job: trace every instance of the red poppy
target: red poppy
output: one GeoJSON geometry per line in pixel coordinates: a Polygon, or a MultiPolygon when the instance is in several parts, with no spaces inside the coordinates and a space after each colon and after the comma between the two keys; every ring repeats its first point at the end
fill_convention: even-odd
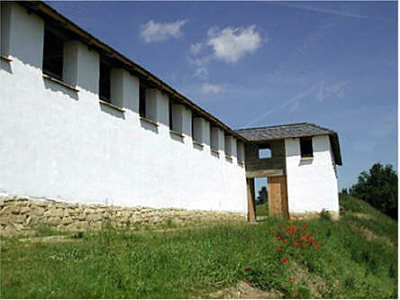
{"type": "Polygon", "coordinates": [[[294,278],[293,277],[289,277],[289,279],[292,283],[294,280],[294,278]]]}
{"type": "Polygon", "coordinates": [[[315,245],[317,249],[320,249],[321,247],[319,243],[317,242],[315,242],[315,245]]]}
{"type": "Polygon", "coordinates": [[[313,241],[315,240],[311,239],[309,240],[310,244],[313,244],[315,242],[313,241]]]}
{"type": "Polygon", "coordinates": [[[308,234],[307,238],[308,240],[312,239],[312,234],[308,234]]]}
{"type": "Polygon", "coordinates": [[[295,241],[293,242],[294,246],[297,246],[295,247],[299,246],[299,243],[295,241]]]}
{"type": "Polygon", "coordinates": [[[290,223],[285,223],[286,226],[290,226],[290,223]]]}
{"type": "Polygon", "coordinates": [[[307,239],[305,234],[301,234],[301,238],[302,240],[306,240],[307,239]]]}
{"type": "Polygon", "coordinates": [[[277,247],[277,251],[282,251],[282,247],[277,247]]]}
{"type": "Polygon", "coordinates": [[[285,264],[289,262],[288,258],[286,258],[282,260],[282,263],[285,264]]]}
{"type": "Polygon", "coordinates": [[[305,242],[303,242],[305,241],[301,242],[301,244],[304,248],[305,246],[305,242]]]}

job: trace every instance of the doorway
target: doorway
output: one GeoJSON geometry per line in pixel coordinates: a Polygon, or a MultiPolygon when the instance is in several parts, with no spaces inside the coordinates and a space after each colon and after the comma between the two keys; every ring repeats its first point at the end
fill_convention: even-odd
{"type": "Polygon", "coordinates": [[[287,187],[286,176],[268,176],[270,177],[258,178],[247,178],[248,196],[248,220],[251,222],[255,222],[256,220],[260,220],[269,216],[288,216],[288,208],[287,187]]]}
{"type": "Polygon", "coordinates": [[[260,177],[262,178],[255,178],[255,190],[256,218],[257,220],[261,220],[269,216],[268,185],[268,178],[264,177],[260,177]]]}

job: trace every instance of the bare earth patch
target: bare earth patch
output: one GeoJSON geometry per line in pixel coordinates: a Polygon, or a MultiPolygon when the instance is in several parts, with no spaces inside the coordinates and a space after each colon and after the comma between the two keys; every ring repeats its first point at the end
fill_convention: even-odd
{"type": "Polygon", "coordinates": [[[268,291],[264,291],[253,287],[245,281],[240,281],[236,286],[227,288],[214,292],[209,295],[212,298],[238,299],[278,299],[283,298],[284,295],[280,292],[275,290],[268,291]]]}
{"type": "Polygon", "coordinates": [[[369,220],[374,219],[373,217],[367,214],[361,213],[350,213],[354,216],[360,219],[365,219],[369,220]]]}
{"type": "Polygon", "coordinates": [[[393,243],[387,238],[378,236],[368,229],[364,227],[359,227],[353,223],[351,223],[350,226],[355,232],[359,232],[369,241],[375,240],[379,240],[384,242],[391,247],[394,247],[393,243]]]}
{"type": "Polygon", "coordinates": [[[71,239],[70,237],[61,235],[57,235],[55,236],[38,237],[24,238],[18,240],[21,242],[28,242],[26,241],[33,242],[46,242],[50,243],[65,242],[72,242],[79,241],[76,239],[71,239]]]}

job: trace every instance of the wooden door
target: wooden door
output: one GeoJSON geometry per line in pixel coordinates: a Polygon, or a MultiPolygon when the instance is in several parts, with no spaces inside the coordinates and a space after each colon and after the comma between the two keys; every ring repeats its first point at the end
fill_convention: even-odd
{"type": "Polygon", "coordinates": [[[269,189],[268,191],[269,211],[269,215],[274,216],[272,215],[279,216],[288,216],[288,208],[287,189],[286,176],[275,176],[273,177],[268,177],[268,185],[269,189]]]}

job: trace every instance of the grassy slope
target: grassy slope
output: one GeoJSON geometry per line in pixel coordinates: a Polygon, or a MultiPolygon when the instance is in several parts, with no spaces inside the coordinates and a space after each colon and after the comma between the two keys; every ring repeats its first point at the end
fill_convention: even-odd
{"type": "Polygon", "coordinates": [[[269,211],[268,202],[265,202],[265,203],[257,205],[256,206],[256,215],[259,216],[267,216],[269,215],[269,211]]]}
{"type": "Polygon", "coordinates": [[[366,204],[355,199],[340,199],[343,210],[341,219],[338,223],[323,219],[304,222],[289,222],[295,225],[298,233],[307,224],[307,233],[312,233],[313,239],[323,246],[319,250],[313,244],[306,247],[289,246],[276,239],[276,231],[287,229],[286,220],[270,218],[257,225],[243,223],[223,224],[173,232],[151,232],[137,233],[125,231],[88,234],[72,242],[46,243],[21,242],[16,239],[3,239],[1,249],[0,298],[168,298],[207,297],[212,291],[234,285],[241,280],[246,280],[256,287],[267,290],[280,290],[286,297],[373,298],[397,297],[397,223],[378,212],[366,204]],[[285,264],[281,263],[286,257],[290,261],[285,264]],[[277,251],[278,246],[282,246],[282,251],[277,251]]]}

